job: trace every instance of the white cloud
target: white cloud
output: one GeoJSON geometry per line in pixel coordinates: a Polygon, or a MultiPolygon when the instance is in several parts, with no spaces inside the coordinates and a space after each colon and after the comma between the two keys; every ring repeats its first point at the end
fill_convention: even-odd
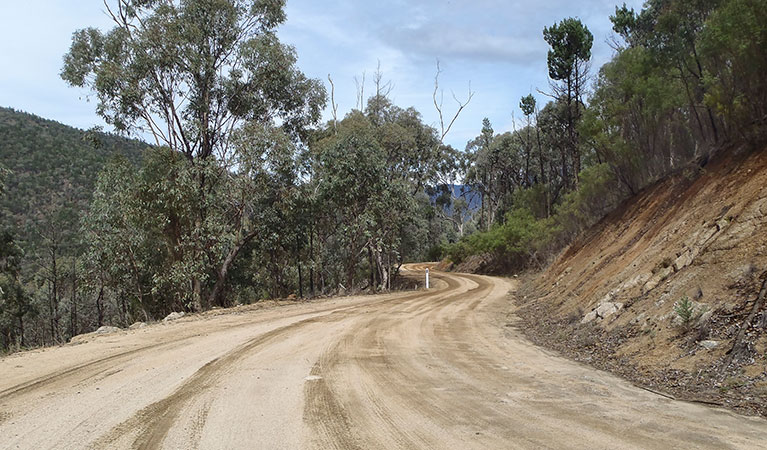
{"type": "Polygon", "coordinates": [[[404,28],[392,30],[385,34],[387,42],[406,53],[418,57],[424,57],[432,60],[436,58],[444,59],[449,58],[455,58],[465,61],[476,60],[494,62],[501,64],[526,64],[546,54],[546,46],[542,40],[531,37],[516,36],[488,33],[482,30],[455,27],[447,24],[430,24],[415,28],[404,28]]]}

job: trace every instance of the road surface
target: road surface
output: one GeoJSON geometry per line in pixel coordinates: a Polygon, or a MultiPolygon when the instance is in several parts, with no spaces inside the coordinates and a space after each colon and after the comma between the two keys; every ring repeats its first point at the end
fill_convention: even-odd
{"type": "Polygon", "coordinates": [[[244,449],[353,449],[674,448],[767,448],[767,421],[701,405],[674,401],[636,387],[611,375],[562,358],[528,343],[516,328],[509,291],[514,289],[513,281],[481,276],[432,272],[433,289],[376,296],[352,297],[255,311],[241,310],[90,338],[90,342],[16,354],[0,360],[0,448],[59,449],[103,448],[244,449]]]}

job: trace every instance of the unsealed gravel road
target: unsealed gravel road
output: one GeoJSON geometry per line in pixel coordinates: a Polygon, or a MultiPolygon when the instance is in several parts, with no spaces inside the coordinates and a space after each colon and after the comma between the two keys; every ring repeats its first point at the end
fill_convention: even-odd
{"type": "Polygon", "coordinates": [[[562,358],[528,343],[516,328],[508,292],[515,286],[508,280],[473,275],[436,273],[434,290],[358,297],[181,320],[173,323],[91,338],[91,342],[23,353],[0,359],[0,448],[66,448],[345,449],[431,448],[436,449],[592,448],[767,448],[767,421],[699,405],[670,400],[638,388],[611,375],[562,358]]]}

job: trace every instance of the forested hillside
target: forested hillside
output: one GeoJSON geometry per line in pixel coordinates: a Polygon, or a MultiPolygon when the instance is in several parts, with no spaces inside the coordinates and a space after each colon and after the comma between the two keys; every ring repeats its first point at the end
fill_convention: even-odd
{"type": "MultiPolygon", "coordinates": [[[[112,160],[119,159],[137,167],[148,144],[93,130],[84,131],[26,113],[0,107],[0,166],[3,170],[4,191],[0,197],[0,231],[2,238],[0,289],[3,293],[3,301],[0,305],[0,347],[4,348],[16,340],[21,345],[23,333],[29,335],[32,343],[47,342],[42,333],[46,328],[55,335],[54,328],[68,329],[70,334],[78,330],[65,322],[63,312],[58,309],[64,295],[78,290],[79,275],[77,261],[84,245],[80,235],[81,221],[87,212],[99,172],[112,160]],[[46,324],[41,319],[46,316],[55,318],[46,324]]],[[[77,318],[76,307],[69,319],[77,318]]]]}
{"type": "Polygon", "coordinates": [[[19,240],[25,243],[27,252],[36,252],[43,239],[45,222],[61,220],[67,221],[61,228],[75,232],[79,226],[77,219],[86,210],[92,196],[98,174],[107,163],[116,158],[123,158],[137,166],[148,144],[97,131],[84,131],[26,113],[7,108],[0,108],[0,166],[10,171],[6,180],[6,195],[0,197],[0,208],[3,212],[3,224],[16,232],[19,240]]]}

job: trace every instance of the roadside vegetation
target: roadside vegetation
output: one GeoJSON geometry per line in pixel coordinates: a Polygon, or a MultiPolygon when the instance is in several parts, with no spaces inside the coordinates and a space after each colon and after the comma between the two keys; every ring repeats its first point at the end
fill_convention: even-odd
{"type": "Polygon", "coordinates": [[[569,19],[544,30],[544,37],[551,48],[548,58],[551,102],[539,109],[531,97],[522,98],[520,105],[526,115],[523,127],[511,133],[494,134],[488,121],[480,134],[466,149],[471,162],[466,183],[482,197],[478,223],[480,233],[443,247],[444,254],[453,262],[461,263],[473,256],[482,256],[480,269],[505,273],[542,266],[581,232],[617,206],[623,200],[674,171],[687,171],[694,175],[715,154],[751,148],[760,150],[767,136],[767,84],[764,45],[767,41],[767,3],[760,0],[728,0],[706,1],[649,0],[640,12],[619,6],[612,17],[615,56],[595,73],[593,85],[588,83],[591,36],[586,27],[569,19]]]}

